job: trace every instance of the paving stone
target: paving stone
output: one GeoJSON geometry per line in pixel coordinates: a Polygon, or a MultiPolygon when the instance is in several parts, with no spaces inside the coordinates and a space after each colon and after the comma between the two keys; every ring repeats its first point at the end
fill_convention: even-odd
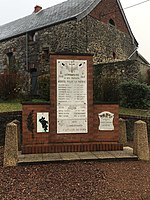
{"type": "Polygon", "coordinates": [[[129,155],[129,156],[133,156],[134,155],[133,152],[133,148],[129,147],[125,147],[124,146],[123,151],[129,155]]]}
{"type": "Polygon", "coordinates": [[[42,154],[23,154],[25,155],[21,155],[17,158],[19,158],[19,163],[24,162],[28,163],[32,162],[30,163],[35,162],[42,162],[42,154]]]}
{"type": "Polygon", "coordinates": [[[80,157],[75,153],[60,153],[60,155],[63,161],[64,160],[80,160],[80,157]]]}
{"type": "Polygon", "coordinates": [[[110,151],[110,155],[111,154],[116,158],[136,158],[137,156],[132,154],[134,153],[130,150],[132,149],[126,149],[123,151],[110,151]]]}
{"type": "Polygon", "coordinates": [[[81,160],[87,159],[91,160],[89,159],[97,159],[97,157],[93,154],[90,152],[77,152],[77,154],[81,160]]]}
{"type": "Polygon", "coordinates": [[[91,152],[99,159],[111,159],[116,157],[114,156],[108,152],[106,151],[98,151],[96,152],[91,152]]]}
{"type": "Polygon", "coordinates": [[[112,159],[121,158],[132,159],[138,158],[137,156],[133,154],[133,149],[129,147],[124,147],[123,151],[103,151],[85,152],[72,152],[58,153],[54,153],[36,154],[27,154],[21,155],[19,153],[18,159],[18,163],[42,162],[45,161],[45,162],[57,161],[82,160],[95,160],[112,159]]]}
{"type": "Polygon", "coordinates": [[[44,153],[46,154],[42,154],[42,161],[57,161],[62,160],[62,159],[59,153],[44,153]]]}

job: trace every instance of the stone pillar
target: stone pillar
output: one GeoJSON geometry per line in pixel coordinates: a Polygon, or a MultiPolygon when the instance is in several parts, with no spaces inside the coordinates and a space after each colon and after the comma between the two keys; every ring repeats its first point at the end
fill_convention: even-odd
{"type": "Polygon", "coordinates": [[[124,119],[120,118],[119,121],[119,143],[124,144],[122,145],[126,145],[127,144],[127,140],[126,127],[126,121],[124,119]]]}
{"type": "Polygon", "coordinates": [[[17,124],[16,124],[12,122],[8,124],[7,124],[6,128],[5,139],[4,156],[4,160],[3,165],[4,167],[11,166],[15,166],[17,165],[18,157],[18,137],[17,128],[17,124]]]}
{"type": "Polygon", "coordinates": [[[16,120],[13,120],[12,122],[17,125],[18,141],[18,150],[21,151],[21,145],[22,141],[21,134],[20,125],[20,121],[16,120]]]}
{"type": "Polygon", "coordinates": [[[147,126],[146,122],[139,120],[134,123],[134,137],[133,152],[136,156],[137,155],[140,160],[149,160],[149,148],[148,141],[147,130],[147,126]]]}

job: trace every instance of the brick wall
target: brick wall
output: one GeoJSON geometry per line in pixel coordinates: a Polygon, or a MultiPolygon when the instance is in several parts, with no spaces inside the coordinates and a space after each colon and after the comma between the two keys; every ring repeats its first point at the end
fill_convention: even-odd
{"type": "Polygon", "coordinates": [[[122,145],[118,143],[118,136],[119,138],[118,131],[119,133],[118,126],[118,105],[93,105],[93,113],[88,113],[88,133],[84,134],[57,134],[56,109],[51,109],[51,104],[38,104],[23,104],[23,111],[22,122],[23,120],[22,129],[22,149],[23,153],[42,153],[51,152],[84,151],[108,150],[117,150],[122,149],[122,145]],[[100,123],[99,121],[98,114],[104,111],[108,111],[114,113],[114,119],[113,123],[114,125],[114,130],[110,131],[102,131],[98,129],[100,123]],[[36,127],[37,125],[37,112],[49,112],[49,120],[50,127],[49,132],[43,133],[37,133],[36,127]],[[29,131],[27,124],[27,119],[29,115],[33,110],[33,123],[34,127],[33,132],[29,131]]]}
{"type": "Polygon", "coordinates": [[[67,54],[66,56],[60,55],[51,55],[51,65],[50,72],[51,76],[50,81],[50,97],[51,101],[49,105],[45,105],[37,104],[36,105],[32,104],[24,104],[23,107],[23,144],[27,144],[31,143],[34,144],[38,141],[41,142],[37,139],[43,136],[43,132],[40,137],[40,134],[36,134],[36,130],[34,128],[33,135],[31,131],[28,135],[27,123],[27,119],[29,114],[33,109],[33,120],[36,128],[36,113],[42,111],[40,112],[49,111],[50,113],[50,131],[48,135],[46,132],[47,138],[48,139],[43,141],[43,140],[40,141],[47,143],[50,142],[72,142],[87,141],[92,140],[92,136],[91,135],[93,131],[93,125],[92,127],[93,121],[93,75],[92,77],[93,71],[92,73],[93,67],[92,56],[86,56],[82,55],[82,56],[71,55],[70,54],[69,59],[67,54]],[[68,134],[57,134],[57,120],[56,122],[57,116],[57,96],[56,89],[57,91],[56,79],[57,75],[56,74],[56,58],[59,59],[67,59],[87,60],[88,64],[88,73],[87,71],[88,77],[88,84],[87,82],[88,92],[87,96],[88,100],[88,126],[89,134],[69,134],[69,137],[68,134]]]}
{"type": "Polygon", "coordinates": [[[50,66],[50,98],[51,100],[49,104],[42,104],[38,103],[34,104],[23,104],[23,126],[22,124],[23,130],[23,153],[44,152],[48,152],[71,151],[96,150],[104,149],[103,150],[110,149],[108,150],[114,149],[114,150],[123,148],[118,142],[118,133],[119,135],[118,126],[118,105],[93,105],[93,63],[91,55],[77,55],[72,54],[68,55],[60,55],[62,54],[57,55],[53,54],[50,59],[51,61],[50,66]],[[88,133],[57,133],[57,81],[56,66],[57,59],[65,60],[87,60],[87,95],[88,109],[87,113],[88,117],[88,133]],[[106,131],[98,130],[99,124],[98,113],[103,111],[107,111],[111,112],[115,115],[114,120],[114,126],[115,126],[114,130],[106,131]],[[41,133],[37,133],[36,126],[37,128],[37,112],[49,112],[49,132],[41,133]],[[29,127],[29,118],[30,122],[31,127],[29,127]]]}
{"type": "Polygon", "coordinates": [[[125,22],[119,7],[117,3],[117,0],[102,0],[100,4],[98,4],[94,10],[90,13],[91,16],[108,25],[109,27],[109,20],[112,19],[115,23],[116,28],[122,32],[128,33],[129,35],[129,31],[128,30],[125,22]]]}

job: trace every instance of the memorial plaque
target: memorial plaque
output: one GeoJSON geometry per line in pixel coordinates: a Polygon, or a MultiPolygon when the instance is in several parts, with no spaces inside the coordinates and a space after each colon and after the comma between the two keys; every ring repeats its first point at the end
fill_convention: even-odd
{"type": "Polygon", "coordinates": [[[109,131],[114,130],[113,120],[114,118],[114,114],[106,111],[102,112],[98,114],[100,122],[99,126],[99,130],[111,130],[109,131]]]}
{"type": "Polygon", "coordinates": [[[88,132],[87,119],[87,61],[85,60],[57,60],[57,133],[86,133],[88,132]]]}
{"type": "Polygon", "coordinates": [[[49,113],[47,112],[38,112],[37,115],[37,133],[44,132],[49,132],[49,113]]]}

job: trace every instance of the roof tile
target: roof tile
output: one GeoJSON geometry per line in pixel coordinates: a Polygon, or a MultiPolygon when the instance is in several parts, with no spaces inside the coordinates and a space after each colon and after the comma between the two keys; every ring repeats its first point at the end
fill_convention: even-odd
{"type": "Polygon", "coordinates": [[[48,26],[61,22],[65,20],[68,20],[72,18],[81,16],[80,18],[84,17],[84,16],[94,8],[101,0],[68,0],[54,6],[41,10],[38,12],[19,19],[11,22],[4,25],[0,26],[0,40],[4,40],[30,31],[39,29],[48,26]],[[85,15],[84,14],[85,11],[85,15]]]}

